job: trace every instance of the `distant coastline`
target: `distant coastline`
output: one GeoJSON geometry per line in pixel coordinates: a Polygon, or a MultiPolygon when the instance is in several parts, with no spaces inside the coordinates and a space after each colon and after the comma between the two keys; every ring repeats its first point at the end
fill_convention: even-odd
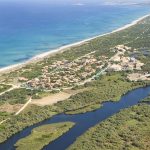
{"type": "Polygon", "coordinates": [[[0,74],[6,73],[17,69],[22,68],[22,67],[27,65],[28,64],[37,62],[43,60],[45,58],[50,57],[50,56],[55,54],[59,52],[65,51],[68,48],[76,46],[81,45],[92,40],[103,36],[110,35],[110,34],[118,32],[133,26],[137,24],[140,21],[150,16],[150,14],[149,14],[147,15],[146,15],[137,19],[126,25],[122,27],[112,31],[113,32],[104,33],[106,34],[101,34],[97,36],[95,36],[91,38],[86,39],[81,41],[66,45],[53,50],[51,50],[47,52],[45,52],[41,54],[37,55],[26,61],[22,63],[14,64],[16,65],[11,65],[6,67],[0,68],[0,74]]]}

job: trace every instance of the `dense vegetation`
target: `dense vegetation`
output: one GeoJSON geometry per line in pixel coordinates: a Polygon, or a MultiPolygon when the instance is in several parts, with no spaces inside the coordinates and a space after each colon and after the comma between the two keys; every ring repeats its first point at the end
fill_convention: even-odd
{"type": "Polygon", "coordinates": [[[42,97],[47,96],[52,93],[57,91],[45,92],[47,91],[38,90],[34,90],[23,88],[17,88],[19,89],[14,89],[8,92],[7,92],[2,95],[0,95],[0,104],[4,104],[6,102],[12,105],[17,104],[22,104],[26,103],[29,99],[31,96],[34,99],[40,99],[42,97]]]}
{"type": "Polygon", "coordinates": [[[108,119],[101,123],[95,126],[90,129],[84,134],[78,138],[76,142],[68,149],[71,150],[121,150],[146,150],[150,149],[150,116],[150,105],[146,105],[142,104],[143,105],[139,105],[123,110],[117,114],[108,119]]]}
{"type": "Polygon", "coordinates": [[[29,97],[33,95],[35,91],[23,88],[18,88],[20,89],[15,89],[11,91],[7,92],[4,94],[0,96],[0,104],[2,104],[6,102],[10,104],[24,104],[29,98],[29,97]]]}
{"type": "Polygon", "coordinates": [[[0,93],[1,93],[9,89],[10,87],[11,89],[11,85],[0,84],[0,93]]]}
{"type": "Polygon", "coordinates": [[[64,111],[69,114],[78,113],[83,113],[87,111],[95,110],[95,109],[100,107],[100,103],[101,104],[106,101],[118,101],[121,97],[124,94],[131,90],[141,86],[141,87],[146,85],[146,82],[132,82],[127,80],[126,77],[126,73],[122,72],[120,73],[110,73],[106,75],[104,75],[98,78],[97,80],[86,84],[85,87],[90,90],[87,90],[85,91],[72,96],[68,100],[61,102],[57,103],[56,106],[60,108],[64,111]]]}
{"type": "Polygon", "coordinates": [[[6,112],[0,112],[0,122],[6,119],[11,116],[11,114],[6,112]]]}
{"type": "Polygon", "coordinates": [[[32,130],[32,133],[28,136],[20,140],[15,144],[16,148],[16,150],[40,150],[45,146],[62,135],[66,132],[71,128],[73,127],[74,123],[70,122],[61,122],[63,123],[58,123],[46,125],[41,126],[36,128],[32,130]]]}
{"type": "Polygon", "coordinates": [[[9,137],[25,128],[26,127],[30,126],[34,124],[42,121],[53,116],[54,115],[60,113],[59,110],[54,107],[50,106],[41,107],[33,105],[30,105],[30,107],[28,107],[28,109],[19,115],[18,116],[14,116],[10,117],[7,121],[0,125],[0,143],[4,141],[9,137]]]}

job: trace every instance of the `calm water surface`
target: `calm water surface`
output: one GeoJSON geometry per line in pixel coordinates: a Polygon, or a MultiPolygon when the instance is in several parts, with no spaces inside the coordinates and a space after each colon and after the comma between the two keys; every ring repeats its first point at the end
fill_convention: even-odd
{"type": "Polygon", "coordinates": [[[136,19],[146,14],[150,14],[150,10],[149,6],[137,6],[135,5],[127,6],[115,5],[117,6],[109,5],[93,5],[75,6],[70,4],[66,5],[58,6],[57,5],[53,6],[49,4],[44,4],[40,5],[36,4],[29,5],[20,3],[6,3],[0,1],[0,68],[6,66],[22,62],[40,53],[60,47],[60,46],[72,43],[91,37],[111,31],[131,22],[136,19]]]}

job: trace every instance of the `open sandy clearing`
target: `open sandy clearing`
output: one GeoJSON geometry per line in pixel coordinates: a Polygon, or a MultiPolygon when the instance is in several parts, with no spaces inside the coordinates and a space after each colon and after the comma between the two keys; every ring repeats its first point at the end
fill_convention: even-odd
{"type": "Polygon", "coordinates": [[[43,99],[32,100],[31,104],[34,104],[40,106],[51,105],[57,103],[57,102],[65,100],[69,98],[72,94],[71,93],[59,92],[60,93],[53,94],[46,97],[41,98],[43,99]]]}
{"type": "Polygon", "coordinates": [[[13,113],[17,112],[23,105],[24,104],[18,104],[12,105],[8,103],[1,105],[0,108],[0,112],[4,112],[13,113]]]}
{"type": "Polygon", "coordinates": [[[144,80],[142,81],[146,80],[150,80],[150,74],[145,74],[135,73],[131,73],[133,74],[129,74],[128,77],[129,80],[133,81],[144,80]]]}

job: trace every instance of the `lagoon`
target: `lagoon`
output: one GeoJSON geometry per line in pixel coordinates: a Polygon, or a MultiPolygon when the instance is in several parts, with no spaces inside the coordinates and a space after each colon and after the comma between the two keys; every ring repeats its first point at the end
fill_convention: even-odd
{"type": "Polygon", "coordinates": [[[48,146],[45,146],[43,150],[48,150],[52,149],[57,150],[64,150],[70,146],[76,139],[90,128],[103,121],[113,115],[117,113],[121,110],[138,104],[140,101],[149,96],[150,90],[150,86],[147,87],[139,88],[131,91],[127,93],[121,97],[120,101],[116,102],[105,102],[102,107],[95,111],[89,112],[83,114],[71,115],[61,114],[54,116],[51,118],[41,122],[29,127],[14,135],[5,142],[1,144],[0,145],[0,149],[9,150],[15,150],[14,144],[20,139],[25,137],[29,135],[34,128],[43,125],[55,123],[70,121],[76,123],[76,125],[66,133],[65,134],[49,144],[48,146]]]}

